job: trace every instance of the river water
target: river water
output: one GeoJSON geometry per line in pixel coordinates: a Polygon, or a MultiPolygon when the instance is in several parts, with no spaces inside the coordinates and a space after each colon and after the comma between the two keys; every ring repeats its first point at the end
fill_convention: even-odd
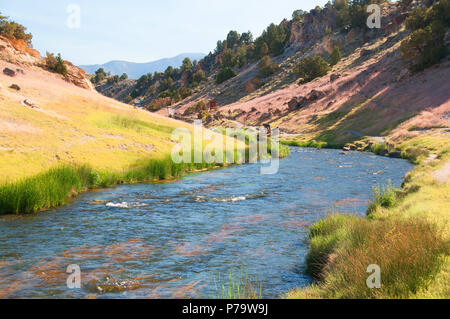
{"type": "Polygon", "coordinates": [[[267,298],[278,298],[290,289],[307,285],[312,280],[303,273],[308,246],[307,238],[309,225],[331,213],[364,216],[375,185],[385,185],[390,179],[395,186],[399,186],[412,165],[402,160],[379,157],[372,154],[351,152],[344,156],[340,151],[291,148],[291,156],[280,161],[280,173],[273,175],[260,175],[260,164],[238,166],[190,175],[176,182],[124,186],[83,194],[74,202],[66,206],[30,216],[6,216],[0,218],[0,297],[7,298],[215,298],[220,292],[216,284],[231,271],[235,274],[243,269],[267,298]],[[68,276],[67,267],[74,264],[81,268],[81,289],[68,289],[66,282],[68,276]]]}

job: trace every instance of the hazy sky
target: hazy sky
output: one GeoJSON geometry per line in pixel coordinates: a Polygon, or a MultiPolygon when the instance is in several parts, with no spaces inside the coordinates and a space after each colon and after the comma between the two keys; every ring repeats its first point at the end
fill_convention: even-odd
{"type": "Polygon", "coordinates": [[[0,11],[20,23],[24,24],[33,35],[33,45],[43,54],[48,51],[62,54],[64,58],[78,65],[104,63],[111,60],[124,60],[138,62],[149,62],[160,58],[176,56],[181,53],[194,52],[208,53],[214,50],[217,40],[224,39],[229,30],[236,30],[241,33],[250,30],[256,36],[260,35],[264,28],[272,22],[279,23],[284,18],[290,18],[293,11],[297,9],[309,10],[318,5],[323,6],[328,0],[191,0],[120,0],[83,0],[79,1],[53,0],[1,0],[0,11]],[[80,27],[74,29],[67,26],[69,15],[67,11],[70,4],[78,5],[81,10],[80,27]]]}

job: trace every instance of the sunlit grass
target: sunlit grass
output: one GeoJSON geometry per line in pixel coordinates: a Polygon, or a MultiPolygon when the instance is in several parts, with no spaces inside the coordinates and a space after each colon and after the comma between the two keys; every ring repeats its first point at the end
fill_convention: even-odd
{"type": "Polygon", "coordinates": [[[438,135],[427,135],[402,141],[394,146],[409,154],[417,166],[407,176],[401,190],[396,190],[390,185],[379,187],[374,193],[373,201],[369,209],[369,219],[346,216],[332,216],[313,225],[310,232],[310,251],[307,258],[307,271],[317,279],[316,284],[306,288],[294,290],[287,293],[286,298],[395,298],[450,298],[450,287],[447,282],[450,277],[450,183],[441,183],[434,180],[432,174],[450,160],[450,147],[447,139],[438,135]],[[382,272],[382,289],[368,289],[366,285],[367,274],[365,269],[372,264],[380,265],[382,272]],[[436,154],[437,160],[428,160],[429,154],[436,154]]]}
{"type": "Polygon", "coordinates": [[[250,276],[246,267],[242,266],[238,271],[231,270],[227,275],[223,276],[219,273],[217,279],[215,279],[216,290],[218,299],[226,299],[230,300],[243,299],[263,299],[263,291],[262,284],[258,282],[257,276],[254,277],[250,276]]]}
{"type": "Polygon", "coordinates": [[[310,295],[314,295],[319,298],[339,298],[348,299],[371,298],[411,298],[421,291],[425,290],[437,275],[444,264],[443,256],[448,253],[448,244],[436,225],[425,220],[414,218],[409,219],[395,218],[384,220],[371,220],[360,218],[344,216],[333,216],[316,224],[311,228],[310,235],[311,248],[308,257],[308,272],[320,281],[316,286],[301,290],[293,291],[287,295],[292,298],[302,298],[310,295]],[[366,283],[368,277],[367,268],[373,264],[379,265],[382,272],[382,289],[370,289],[366,283]]]}

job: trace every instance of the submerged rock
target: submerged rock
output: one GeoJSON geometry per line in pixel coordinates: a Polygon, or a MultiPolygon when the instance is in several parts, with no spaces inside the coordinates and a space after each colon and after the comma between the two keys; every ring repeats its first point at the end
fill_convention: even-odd
{"type": "Polygon", "coordinates": [[[112,277],[107,276],[100,280],[91,280],[85,288],[90,292],[102,294],[111,293],[119,293],[124,291],[135,290],[140,288],[143,286],[139,282],[131,280],[119,281],[112,277]]]}

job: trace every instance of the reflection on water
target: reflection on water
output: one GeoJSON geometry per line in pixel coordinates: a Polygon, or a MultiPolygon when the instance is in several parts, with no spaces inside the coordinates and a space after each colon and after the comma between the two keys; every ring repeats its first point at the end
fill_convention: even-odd
{"type": "Polygon", "coordinates": [[[292,149],[292,155],[280,162],[280,172],[275,175],[259,175],[259,165],[246,165],[191,175],[179,182],[125,186],[83,195],[75,202],[67,206],[32,216],[8,216],[0,218],[0,298],[210,298],[216,296],[215,277],[245,265],[251,275],[257,275],[262,284],[264,297],[277,297],[289,289],[310,284],[310,278],[303,274],[305,258],[308,249],[307,234],[309,226],[332,211],[343,214],[364,215],[371,193],[372,186],[387,183],[389,179],[398,187],[411,165],[404,161],[379,157],[370,154],[352,153],[345,155],[333,150],[292,149]],[[82,289],[71,290],[66,287],[67,265],[79,264],[82,274],[82,289]]]}

